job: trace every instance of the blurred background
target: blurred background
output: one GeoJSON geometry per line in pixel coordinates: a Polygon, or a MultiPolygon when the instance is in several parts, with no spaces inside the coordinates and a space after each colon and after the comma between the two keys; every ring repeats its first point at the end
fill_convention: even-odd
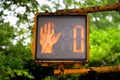
{"type": "MultiPolygon", "coordinates": [[[[99,74],[93,71],[88,73],[89,74],[76,74],[63,76],[57,76],[53,75],[53,71],[54,67],[43,67],[39,65],[38,65],[32,60],[32,56],[31,49],[30,47],[33,35],[32,30],[34,23],[34,17],[37,12],[45,12],[46,9],[49,12],[55,12],[56,10],[67,9],[71,9],[82,8],[98,6],[110,5],[119,2],[119,0],[67,0],[0,0],[0,80],[118,80],[120,77],[119,78],[120,73],[109,73],[99,74]]],[[[113,11],[107,11],[105,12],[89,13],[90,23],[90,61],[84,66],[79,66],[79,68],[84,67],[93,67],[112,66],[116,66],[120,64],[120,16],[119,12],[113,11]]],[[[70,69],[73,66],[69,66],[70,69]]]]}

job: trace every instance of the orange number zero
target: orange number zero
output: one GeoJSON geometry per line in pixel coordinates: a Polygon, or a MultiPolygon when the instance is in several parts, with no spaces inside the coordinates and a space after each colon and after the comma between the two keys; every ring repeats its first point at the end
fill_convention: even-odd
{"type": "Polygon", "coordinates": [[[76,53],[80,53],[84,52],[84,27],[80,25],[76,25],[75,27],[74,25],[73,32],[73,40],[74,38],[73,43],[73,51],[76,53]],[[76,42],[77,38],[78,35],[77,34],[77,29],[78,29],[82,30],[80,32],[80,38],[81,36],[80,41],[80,45],[81,49],[77,49],[77,40],[76,42]]]}

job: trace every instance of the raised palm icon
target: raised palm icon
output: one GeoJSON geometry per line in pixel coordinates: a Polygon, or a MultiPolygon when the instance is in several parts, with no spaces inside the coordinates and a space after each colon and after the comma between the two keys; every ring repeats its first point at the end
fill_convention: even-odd
{"type": "Polygon", "coordinates": [[[52,49],[53,45],[57,42],[60,37],[62,33],[60,31],[56,36],[55,34],[54,27],[54,23],[52,22],[50,23],[49,21],[46,25],[45,23],[43,27],[40,27],[40,44],[42,47],[42,48],[41,52],[44,53],[52,53],[52,49]]]}

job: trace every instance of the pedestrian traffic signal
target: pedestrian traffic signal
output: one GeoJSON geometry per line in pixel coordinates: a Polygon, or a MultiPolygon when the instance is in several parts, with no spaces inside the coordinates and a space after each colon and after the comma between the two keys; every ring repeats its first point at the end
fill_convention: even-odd
{"type": "Polygon", "coordinates": [[[32,50],[33,56],[36,62],[43,63],[51,64],[51,63],[55,64],[66,63],[64,64],[71,63],[84,63],[88,61],[89,53],[89,36],[88,17],[87,13],[83,14],[76,14],[71,13],[67,14],[47,13],[37,13],[35,17],[35,25],[33,29],[34,31],[34,35],[33,39],[32,50]]]}

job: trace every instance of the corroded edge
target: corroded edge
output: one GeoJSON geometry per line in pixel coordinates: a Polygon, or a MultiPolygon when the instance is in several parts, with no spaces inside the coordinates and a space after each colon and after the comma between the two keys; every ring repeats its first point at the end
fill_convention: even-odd
{"type": "Polygon", "coordinates": [[[36,23],[37,19],[36,21],[37,17],[38,14],[36,14],[34,18],[34,24],[32,29],[33,37],[31,47],[32,55],[32,59],[35,60],[35,51],[36,45],[35,47],[36,41],[36,23]]]}

